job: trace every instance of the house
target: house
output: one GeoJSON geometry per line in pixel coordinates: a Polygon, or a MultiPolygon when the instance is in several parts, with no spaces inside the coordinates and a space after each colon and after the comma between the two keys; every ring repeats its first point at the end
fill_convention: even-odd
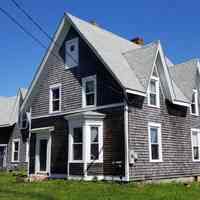
{"type": "Polygon", "coordinates": [[[16,96],[12,97],[0,97],[0,169],[12,170],[25,168],[27,167],[28,159],[28,144],[24,136],[18,126],[18,118],[19,110],[24,98],[26,93],[26,89],[19,89],[18,93],[16,96]]]}
{"type": "Polygon", "coordinates": [[[36,73],[21,107],[21,113],[30,113],[28,141],[29,141],[29,168],[28,172],[30,176],[66,177],[70,179],[76,179],[91,180],[96,179],[134,181],[166,179],[193,179],[200,175],[200,128],[199,105],[199,75],[200,71],[199,60],[195,59],[176,65],[171,62],[164,54],[161,43],[157,41],[142,46],[137,40],[129,41],[102,28],[66,13],[61,21],[53,41],[36,73]]]}

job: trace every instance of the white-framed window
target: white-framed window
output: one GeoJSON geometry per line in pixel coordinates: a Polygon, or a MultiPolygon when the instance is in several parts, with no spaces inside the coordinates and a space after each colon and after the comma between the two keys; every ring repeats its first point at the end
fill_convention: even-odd
{"type": "Polygon", "coordinates": [[[90,76],[82,79],[82,103],[83,107],[94,106],[96,106],[96,95],[97,97],[96,92],[96,75],[92,75],[94,76],[90,76]]]}
{"type": "Polygon", "coordinates": [[[103,124],[101,123],[95,123],[95,122],[91,124],[91,123],[88,124],[90,132],[90,141],[89,152],[89,156],[88,160],[91,162],[102,162],[103,160],[103,124]]]}
{"type": "Polygon", "coordinates": [[[75,127],[74,129],[73,127],[73,132],[72,147],[72,160],[75,161],[82,161],[83,159],[83,128],[81,127],[75,127]]]}
{"type": "Polygon", "coordinates": [[[14,139],[12,142],[12,162],[19,162],[20,147],[20,139],[14,139]]]}
{"type": "Polygon", "coordinates": [[[200,129],[191,129],[191,133],[192,149],[192,155],[193,161],[200,161],[200,129]]]}
{"type": "Polygon", "coordinates": [[[199,115],[198,100],[198,93],[196,89],[194,89],[192,95],[191,111],[191,114],[194,115],[199,115]]]}
{"type": "Polygon", "coordinates": [[[148,127],[149,143],[149,152],[150,162],[162,162],[162,150],[161,133],[161,124],[155,123],[150,122],[149,124],[148,122],[148,127]]]}
{"type": "Polygon", "coordinates": [[[78,38],[76,38],[66,41],[65,46],[65,65],[66,69],[78,66],[79,64],[79,42],[78,38]]]}
{"type": "Polygon", "coordinates": [[[150,80],[149,86],[148,89],[148,105],[154,107],[160,107],[160,96],[159,92],[160,94],[159,89],[159,78],[154,76],[152,76],[150,80]]]}
{"type": "Polygon", "coordinates": [[[51,113],[60,112],[61,110],[61,84],[54,84],[56,85],[52,85],[50,86],[49,97],[49,112],[51,113]]]}

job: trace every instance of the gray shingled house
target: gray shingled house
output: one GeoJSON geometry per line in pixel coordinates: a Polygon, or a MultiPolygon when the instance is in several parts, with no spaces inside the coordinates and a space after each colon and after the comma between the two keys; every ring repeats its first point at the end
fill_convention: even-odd
{"type": "Polygon", "coordinates": [[[28,158],[28,144],[24,136],[18,126],[18,120],[19,110],[24,98],[26,93],[26,89],[19,89],[19,90],[16,96],[10,97],[0,97],[0,169],[12,170],[21,168],[27,166],[28,158]]]}
{"type": "MultiPolygon", "coordinates": [[[[30,146],[28,172],[30,176],[66,177],[70,179],[81,179],[85,180],[100,179],[117,179],[121,178],[125,181],[134,181],[178,178],[183,179],[193,179],[200,175],[200,128],[199,105],[199,75],[200,71],[199,60],[195,59],[175,66],[165,55],[160,42],[153,42],[142,46],[138,40],[130,41],[105,30],[98,26],[82,20],[67,13],[62,19],[52,42],[29,88],[21,109],[22,116],[30,113],[29,126],[22,126],[22,130],[27,131],[30,146]]],[[[22,122],[27,119],[22,117],[22,122]]]]}

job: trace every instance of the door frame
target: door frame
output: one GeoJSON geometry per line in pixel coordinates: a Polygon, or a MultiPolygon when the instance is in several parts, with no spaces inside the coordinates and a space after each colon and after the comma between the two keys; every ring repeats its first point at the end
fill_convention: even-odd
{"type": "Polygon", "coordinates": [[[36,135],[36,140],[35,157],[35,174],[46,174],[50,175],[51,156],[51,135],[49,131],[43,131],[37,134],[36,135]],[[47,141],[47,154],[46,167],[46,171],[40,171],[40,154],[39,156],[40,148],[40,142],[38,142],[42,139],[46,139],[47,141]]]}
{"type": "Polygon", "coordinates": [[[9,145],[5,144],[0,144],[0,147],[5,147],[5,156],[3,162],[3,168],[6,168],[7,166],[7,146],[9,145]]]}

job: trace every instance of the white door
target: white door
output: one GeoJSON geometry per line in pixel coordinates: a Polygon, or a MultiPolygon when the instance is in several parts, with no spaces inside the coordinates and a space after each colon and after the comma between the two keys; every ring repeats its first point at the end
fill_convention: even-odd
{"type": "Polygon", "coordinates": [[[50,176],[50,168],[51,146],[51,138],[49,133],[40,133],[36,135],[36,151],[35,168],[36,174],[44,174],[48,173],[50,176]]]}

